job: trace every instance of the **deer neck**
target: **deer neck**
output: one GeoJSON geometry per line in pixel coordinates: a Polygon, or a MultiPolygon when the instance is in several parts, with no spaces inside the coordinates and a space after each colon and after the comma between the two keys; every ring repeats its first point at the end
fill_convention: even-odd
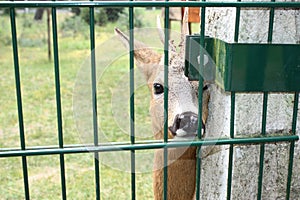
{"type": "MultiPolygon", "coordinates": [[[[196,163],[196,147],[188,147],[184,148],[168,148],[168,189],[167,187],[168,194],[168,199],[177,200],[181,200],[183,199],[188,200],[193,199],[195,191],[196,163]]],[[[163,168],[164,164],[163,160],[164,156],[164,149],[160,149],[155,151],[154,160],[153,185],[155,200],[161,200],[163,197],[163,190],[164,186],[163,179],[163,168]]]]}

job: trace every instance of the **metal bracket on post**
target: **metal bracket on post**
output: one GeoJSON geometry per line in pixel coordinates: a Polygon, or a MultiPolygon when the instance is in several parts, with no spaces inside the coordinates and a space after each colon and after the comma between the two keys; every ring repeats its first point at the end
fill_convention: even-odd
{"type": "Polygon", "coordinates": [[[275,44],[233,43],[227,43],[221,40],[214,38],[205,38],[205,52],[211,58],[207,64],[199,68],[198,60],[200,49],[199,41],[200,41],[200,35],[191,35],[187,37],[187,41],[185,75],[191,80],[198,80],[199,74],[206,80],[211,82],[212,81],[226,91],[245,92],[289,92],[300,91],[300,44],[275,44]]]}

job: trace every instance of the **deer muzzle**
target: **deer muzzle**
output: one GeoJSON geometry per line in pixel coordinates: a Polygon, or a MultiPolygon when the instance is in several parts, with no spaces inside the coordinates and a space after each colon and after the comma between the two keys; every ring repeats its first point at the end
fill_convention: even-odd
{"type": "MultiPolygon", "coordinates": [[[[185,112],[177,115],[176,116],[172,125],[172,126],[169,127],[169,129],[173,135],[173,136],[180,137],[195,137],[197,133],[198,127],[198,115],[192,112],[185,112]]],[[[203,126],[202,126],[203,128],[205,127],[203,126]]]]}

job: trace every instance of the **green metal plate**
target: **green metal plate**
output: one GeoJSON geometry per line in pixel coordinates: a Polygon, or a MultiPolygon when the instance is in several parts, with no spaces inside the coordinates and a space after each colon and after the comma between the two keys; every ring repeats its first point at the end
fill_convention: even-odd
{"type": "Polygon", "coordinates": [[[195,35],[191,36],[187,36],[186,45],[186,60],[185,73],[189,78],[191,80],[199,80],[199,73],[206,80],[217,84],[226,91],[245,92],[289,92],[300,91],[300,44],[261,44],[239,43],[227,43],[221,40],[213,38],[205,38],[205,45],[204,50],[200,48],[199,42],[200,40],[200,36],[195,35]],[[199,62],[199,56],[201,52],[210,56],[209,62],[201,66],[199,62]]]}

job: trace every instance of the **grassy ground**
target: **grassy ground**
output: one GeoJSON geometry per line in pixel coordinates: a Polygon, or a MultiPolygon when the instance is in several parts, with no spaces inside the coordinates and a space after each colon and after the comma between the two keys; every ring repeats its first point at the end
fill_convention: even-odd
{"type": "MultiPolygon", "coordinates": [[[[48,61],[47,52],[46,16],[41,22],[32,21],[33,14],[17,13],[17,27],[19,50],[19,56],[22,91],[26,147],[39,146],[58,145],[55,92],[55,87],[53,61],[48,61]]],[[[63,21],[71,15],[67,12],[58,12],[60,73],[62,101],[64,144],[80,144],[91,141],[82,136],[81,129],[74,118],[73,99],[75,83],[78,79],[77,74],[81,69],[89,55],[89,27],[78,21],[63,27],[63,21]]],[[[0,16],[0,23],[0,148],[20,147],[17,108],[15,90],[15,84],[10,31],[9,16],[0,16]]],[[[128,56],[122,56],[117,59],[106,69],[97,82],[99,125],[99,130],[103,132],[106,137],[107,141],[129,141],[129,136],[124,129],[124,125],[120,125],[122,116],[117,120],[112,110],[114,105],[112,102],[114,91],[118,91],[123,77],[128,73],[128,56]]],[[[44,156],[28,157],[28,167],[30,194],[32,199],[60,199],[61,195],[59,156],[44,156]]],[[[95,199],[93,154],[65,155],[67,195],[69,199],[95,199]]],[[[24,199],[24,194],[21,158],[0,158],[0,199],[24,199]]],[[[130,199],[130,173],[116,169],[103,161],[101,165],[101,199],[130,199]]],[[[140,139],[151,139],[150,120],[148,109],[149,94],[146,87],[143,85],[137,89],[135,102],[136,106],[136,125],[143,134],[139,135],[140,139]]],[[[152,199],[152,174],[150,170],[146,172],[137,174],[136,181],[137,199],[152,199]]],[[[96,27],[96,46],[110,49],[100,44],[112,38],[114,26],[123,27],[125,25],[116,23],[101,27],[96,27]]],[[[161,11],[152,11],[140,9],[145,26],[155,27],[156,16],[161,11]]],[[[121,155],[107,155],[108,160],[117,158],[121,155]]],[[[140,152],[142,158],[144,153],[148,155],[152,152],[140,152]]],[[[128,111],[124,110],[123,115],[127,115],[128,111]]],[[[117,165],[125,165],[116,161],[117,165]]],[[[141,166],[144,163],[136,163],[141,166]]]]}

